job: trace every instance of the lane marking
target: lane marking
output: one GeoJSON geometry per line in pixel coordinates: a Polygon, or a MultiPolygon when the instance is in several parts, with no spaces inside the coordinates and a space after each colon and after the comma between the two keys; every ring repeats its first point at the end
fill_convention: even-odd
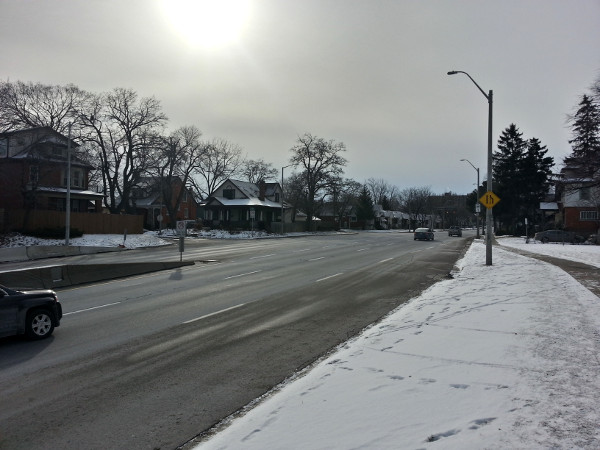
{"type": "Polygon", "coordinates": [[[377,263],[382,263],[395,259],[391,257],[392,258],[388,258],[380,261],[377,263]]]}
{"type": "Polygon", "coordinates": [[[307,261],[315,261],[323,259],[325,259],[325,257],[318,257],[316,258],[310,259],[307,261]]]}
{"type": "Polygon", "coordinates": [[[224,278],[225,280],[240,277],[250,275],[261,272],[260,270],[256,270],[258,271],[254,271],[246,273],[235,275],[229,276],[224,278]]]}
{"type": "Polygon", "coordinates": [[[182,324],[188,324],[197,321],[225,312],[238,308],[245,305],[245,303],[243,303],[238,305],[234,306],[218,311],[211,313],[186,321],[182,322],[182,324]]]}
{"type": "Polygon", "coordinates": [[[80,310],[73,311],[71,312],[63,313],[63,316],[79,313],[107,307],[109,306],[113,306],[122,303],[120,302],[117,302],[113,303],[97,306],[80,310]]]}
{"type": "Polygon", "coordinates": [[[330,279],[343,274],[344,273],[338,273],[336,274],[319,279],[314,282],[320,282],[325,280],[330,279]]]}
{"type": "Polygon", "coordinates": [[[270,255],[258,256],[252,257],[250,258],[251,260],[256,259],[266,258],[271,257],[277,255],[275,254],[268,254],[270,255]]]}

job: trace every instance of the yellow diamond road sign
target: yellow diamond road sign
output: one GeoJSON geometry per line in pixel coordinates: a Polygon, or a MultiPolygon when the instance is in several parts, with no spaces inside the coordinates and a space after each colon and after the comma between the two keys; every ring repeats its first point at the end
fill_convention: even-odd
{"type": "Polygon", "coordinates": [[[483,204],[486,208],[493,208],[500,200],[500,198],[491,191],[487,191],[479,200],[479,202],[483,204]]]}

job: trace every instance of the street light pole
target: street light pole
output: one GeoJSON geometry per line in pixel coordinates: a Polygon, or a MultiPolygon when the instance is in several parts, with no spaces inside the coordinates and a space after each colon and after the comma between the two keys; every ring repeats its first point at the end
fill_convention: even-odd
{"type": "Polygon", "coordinates": [[[69,246],[70,242],[70,211],[71,189],[71,133],[72,123],[70,123],[68,127],[67,159],[66,189],[65,225],[65,246],[69,246]]]}
{"type": "Polygon", "coordinates": [[[292,165],[286,165],[288,166],[283,166],[281,170],[281,233],[283,236],[284,232],[284,169],[289,167],[292,165]]]}
{"type": "MultiPolygon", "coordinates": [[[[492,163],[493,159],[492,150],[492,127],[493,105],[493,91],[491,90],[486,94],[485,92],[475,81],[469,74],[463,71],[449,71],[447,75],[453,75],[461,73],[467,76],[476,86],[488,101],[488,144],[487,155],[488,159],[487,164],[487,188],[488,192],[492,192],[492,163]]],[[[485,236],[486,244],[486,265],[492,265],[492,245],[493,221],[492,208],[486,208],[486,232],[485,236]]]]}
{"type": "Polygon", "coordinates": [[[480,195],[479,191],[480,181],[480,175],[479,168],[477,168],[467,159],[462,159],[459,161],[467,162],[475,169],[477,173],[476,196],[476,213],[477,217],[476,226],[476,238],[479,239],[480,237],[479,229],[480,223],[480,218],[479,209],[480,207],[478,202],[479,202],[480,195]]]}

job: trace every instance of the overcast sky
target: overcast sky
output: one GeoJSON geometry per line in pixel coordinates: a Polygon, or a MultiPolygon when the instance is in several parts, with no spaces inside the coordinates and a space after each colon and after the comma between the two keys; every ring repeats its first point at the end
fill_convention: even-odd
{"type": "Polygon", "coordinates": [[[228,3],[226,11],[200,9],[199,1],[119,0],[0,0],[0,79],[65,85],[71,83],[91,92],[105,92],[117,87],[132,88],[142,96],[153,96],[160,100],[172,130],[184,125],[196,125],[207,139],[220,137],[239,145],[250,159],[263,159],[279,169],[288,163],[291,148],[300,134],[309,133],[346,144],[346,176],[362,182],[369,178],[383,179],[399,188],[430,186],[435,193],[466,193],[475,188],[476,172],[462,158],[481,168],[482,181],[487,169],[487,100],[465,75],[446,76],[449,70],[467,71],[485,91],[494,90],[493,146],[504,129],[514,122],[526,138],[538,137],[558,164],[570,151],[566,118],[600,73],[600,0],[413,0],[283,0],[215,1],[221,5],[228,3]]]}

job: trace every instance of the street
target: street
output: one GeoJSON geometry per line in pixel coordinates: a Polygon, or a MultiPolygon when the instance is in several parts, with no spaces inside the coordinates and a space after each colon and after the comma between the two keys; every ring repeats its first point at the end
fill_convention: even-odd
{"type": "MultiPolygon", "coordinates": [[[[0,412],[0,448],[172,449],[179,446],[264,393],[435,282],[447,276],[474,232],[466,232],[463,238],[450,237],[439,231],[434,242],[413,241],[412,233],[365,233],[242,241],[210,241],[187,239],[183,259],[197,261],[194,266],[57,291],[65,313],[61,325],[50,339],[36,343],[10,337],[0,340],[0,382],[3,408],[0,412]]],[[[179,259],[176,246],[68,258],[69,263],[101,263],[179,259]]]]}

